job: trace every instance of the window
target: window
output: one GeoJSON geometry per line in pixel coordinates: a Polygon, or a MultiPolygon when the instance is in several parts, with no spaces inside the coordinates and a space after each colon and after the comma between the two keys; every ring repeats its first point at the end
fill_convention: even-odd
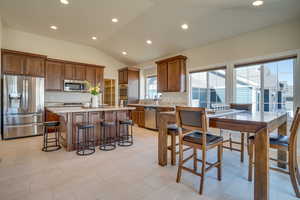
{"type": "Polygon", "coordinates": [[[217,105],[221,104],[225,104],[225,82],[226,72],[225,68],[221,68],[223,69],[218,69],[214,70],[199,72],[193,72],[190,74],[191,96],[191,102],[192,106],[212,108],[217,105]]]}
{"type": "Polygon", "coordinates": [[[146,78],[146,98],[150,99],[154,99],[159,98],[160,93],[157,93],[157,76],[150,76],[146,78]]]}
{"type": "Polygon", "coordinates": [[[235,76],[236,86],[235,90],[237,103],[251,103],[256,106],[254,108],[256,111],[275,112],[280,110],[288,112],[291,118],[293,115],[293,80],[294,58],[288,59],[271,62],[269,62],[253,65],[244,66],[235,68],[235,76]]]}

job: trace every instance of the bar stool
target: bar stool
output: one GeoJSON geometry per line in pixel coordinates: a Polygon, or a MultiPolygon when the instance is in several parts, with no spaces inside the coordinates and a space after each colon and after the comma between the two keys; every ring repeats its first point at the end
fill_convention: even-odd
{"type": "Polygon", "coordinates": [[[95,151],[95,138],[94,131],[95,125],[90,123],[84,122],[79,122],[81,123],[76,123],[77,131],[77,147],[76,151],[77,155],[84,156],[90,155],[94,153],[95,151]]]}
{"type": "Polygon", "coordinates": [[[114,136],[109,135],[106,131],[107,128],[111,128],[116,127],[116,123],[113,121],[102,121],[101,123],[100,121],[101,129],[101,140],[99,149],[105,151],[110,151],[115,149],[116,147],[116,135],[114,136]]]}
{"type": "Polygon", "coordinates": [[[60,149],[61,147],[59,143],[60,133],[60,123],[57,121],[52,121],[50,122],[45,122],[44,125],[44,132],[43,136],[44,136],[43,142],[43,146],[42,151],[49,152],[56,151],[60,149]],[[53,136],[55,137],[50,137],[51,134],[55,135],[53,136]]]}
{"type": "Polygon", "coordinates": [[[119,140],[118,144],[119,146],[123,146],[124,147],[133,145],[133,130],[132,128],[134,124],[132,120],[120,120],[119,123],[119,132],[118,130],[119,136],[119,140]],[[121,131],[121,126],[125,126],[127,130],[125,134],[124,135],[120,135],[121,131]],[[129,129],[129,125],[130,127],[130,132],[129,129]]]}
{"type": "MultiPolygon", "coordinates": [[[[170,152],[171,150],[171,165],[176,165],[176,155],[179,154],[179,151],[176,151],[176,146],[180,145],[176,142],[176,137],[177,139],[179,135],[178,126],[175,124],[169,124],[167,127],[168,133],[167,131],[168,136],[171,136],[171,146],[170,144],[167,148],[170,152]]],[[[187,147],[182,150],[185,151],[192,149],[191,147],[187,147]]],[[[186,129],[183,130],[186,131],[186,129]]]]}

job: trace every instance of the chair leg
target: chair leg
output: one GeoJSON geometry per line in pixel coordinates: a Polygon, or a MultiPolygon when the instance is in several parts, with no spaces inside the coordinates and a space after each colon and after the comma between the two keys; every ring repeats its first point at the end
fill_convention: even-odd
{"type": "Polygon", "coordinates": [[[249,154],[249,137],[250,135],[247,131],[246,136],[247,150],[248,156],[249,154]]]}
{"type": "Polygon", "coordinates": [[[300,198],[300,194],[298,184],[296,178],[296,169],[295,171],[296,165],[295,158],[293,150],[291,151],[289,151],[289,160],[288,164],[289,168],[289,172],[291,181],[293,187],[297,198],[300,198]]]}
{"type": "Polygon", "coordinates": [[[232,152],[232,136],[230,132],[229,137],[229,141],[230,149],[232,152]]]}
{"type": "Polygon", "coordinates": [[[240,160],[243,164],[244,160],[244,143],[245,133],[241,133],[241,151],[240,160]]]}
{"type": "Polygon", "coordinates": [[[206,151],[204,150],[202,150],[202,166],[201,175],[202,173],[200,184],[200,189],[199,191],[200,195],[203,194],[204,185],[206,170],[206,151]]]}
{"type": "Polygon", "coordinates": [[[294,153],[294,158],[295,156],[294,160],[295,158],[295,170],[298,183],[300,186],[300,177],[298,165],[297,154],[297,147],[294,149],[296,149],[294,153]]]}
{"type": "Polygon", "coordinates": [[[222,160],[223,148],[222,144],[218,146],[218,162],[219,164],[218,169],[218,173],[217,171],[218,175],[218,180],[221,181],[222,179],[222,160]]]}
{"type": "Polygon", "coordinates": [[[171,165],[176,165],[176,137],[173,133],[171,136],[171,165]]]}
{"type": "Polygon", "coordinates": [[[248,181],[251,182],[252,182],[253,172],[253,166],[254,150],[254,145],[252,141],[250,142],[249,143],[249,147],[248,145],[249,151],[249,157],[248,172],[248,181]]]}
{"type": "Polygon", "coordinates": [[[179,163],[178,167],[177,176],[176,182],[179,183],[181,179],[182,168],[183,162],[183,144],[182,146],[181,141],[179,141],[179,163]]]}
{"type": "Polygon", "coordinates": [[[194,163],[193,161],[194,167],[194,171],[197,172],[197,149],[195,148],[193,148],[193,153],[194,163]]]}

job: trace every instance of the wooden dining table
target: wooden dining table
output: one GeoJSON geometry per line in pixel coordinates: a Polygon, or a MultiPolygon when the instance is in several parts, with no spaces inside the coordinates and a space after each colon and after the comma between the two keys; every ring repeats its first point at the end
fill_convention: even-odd
{"type": "MultiPolygon", "coordinates": [[[[269,133],[277,129],[278,129],[277,133],[281,135],[287,135],[287,113],[283,112],[254,112],[235,110],[227,110],[229,111],[216,112],[208,115],[210,128],[214,128],[230,130],[240,132],[246,132],[255,134],[255,155],[260,155],[255,157],[254,188],[254,200],[269,200],[269,133]]],[[[175,112],[162,112],[159,116],[159,124],[158,147],[158,164],[162,166],[167,166],[167,125],[176,122],[175,116],[175,112]]],[[[278,159],[285,161],[287,160],[287,156],[286,152],[278,150],[278,159]]],[[[286,164],[278,163],[278,167],[282,168],[286,168],[286,164]]]]}

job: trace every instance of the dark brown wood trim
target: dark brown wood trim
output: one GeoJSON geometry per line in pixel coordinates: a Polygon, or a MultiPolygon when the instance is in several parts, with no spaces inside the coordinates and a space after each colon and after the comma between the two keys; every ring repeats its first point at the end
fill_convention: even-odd
{"type": "Polygon", "coordinates": [[[189,74],[202,72],[206,72],[211,71],[225,69],[226,71],[226,66],[221,66],[217,67],[209,68],[198,70],[193,70],[189,72],[189,74]]]}
{"type": "Polygon", "coordinates": [[[252,62],[237,64],[234,65],[235,68],[248,66],[251,65],[255,65],[267,63],[273,62],[280,61],[284,60],[297,58],[297,56],[295,53],[294,55],[279,57],[271,59],[265,59],[253,62],[252,62]]]}
{"type": "Polygon", "coordinates": [[[140,69],[139,68],[131,67],[125,67],[117,70],[120,71],[127,70],[134,71],[140,71],[140,69]]]}
{"type": "Polygon", "coordinates": [[[1,53],[3,54],[4,53],[9,53],[22,55],[27,56],[34,57],[38,57],[46,59],[48,57],[45,55],[43,55],[31,53],[18,51],[5,49],[1,49],[1,53]]]}
{"type": "Polygon", "coordinates": [[[47,58],[47,61],[56,62],[65,63],[63,64],[68,64],[83,65],[92,67],[96,67],[105,68],[105,66],[98,65],[92,64],[83,63],[71,61],[68,61],[59,59],[47,58]]]}
{"type": "Polygon", "coordinates": [[[154,62],[157,64],[159,64],[163,62],[167,62],[179,59],[186,60],[187,58],[188,57],[181,55],[177,55],[179,56],[176,56],[168,58],[154,62]]]}

